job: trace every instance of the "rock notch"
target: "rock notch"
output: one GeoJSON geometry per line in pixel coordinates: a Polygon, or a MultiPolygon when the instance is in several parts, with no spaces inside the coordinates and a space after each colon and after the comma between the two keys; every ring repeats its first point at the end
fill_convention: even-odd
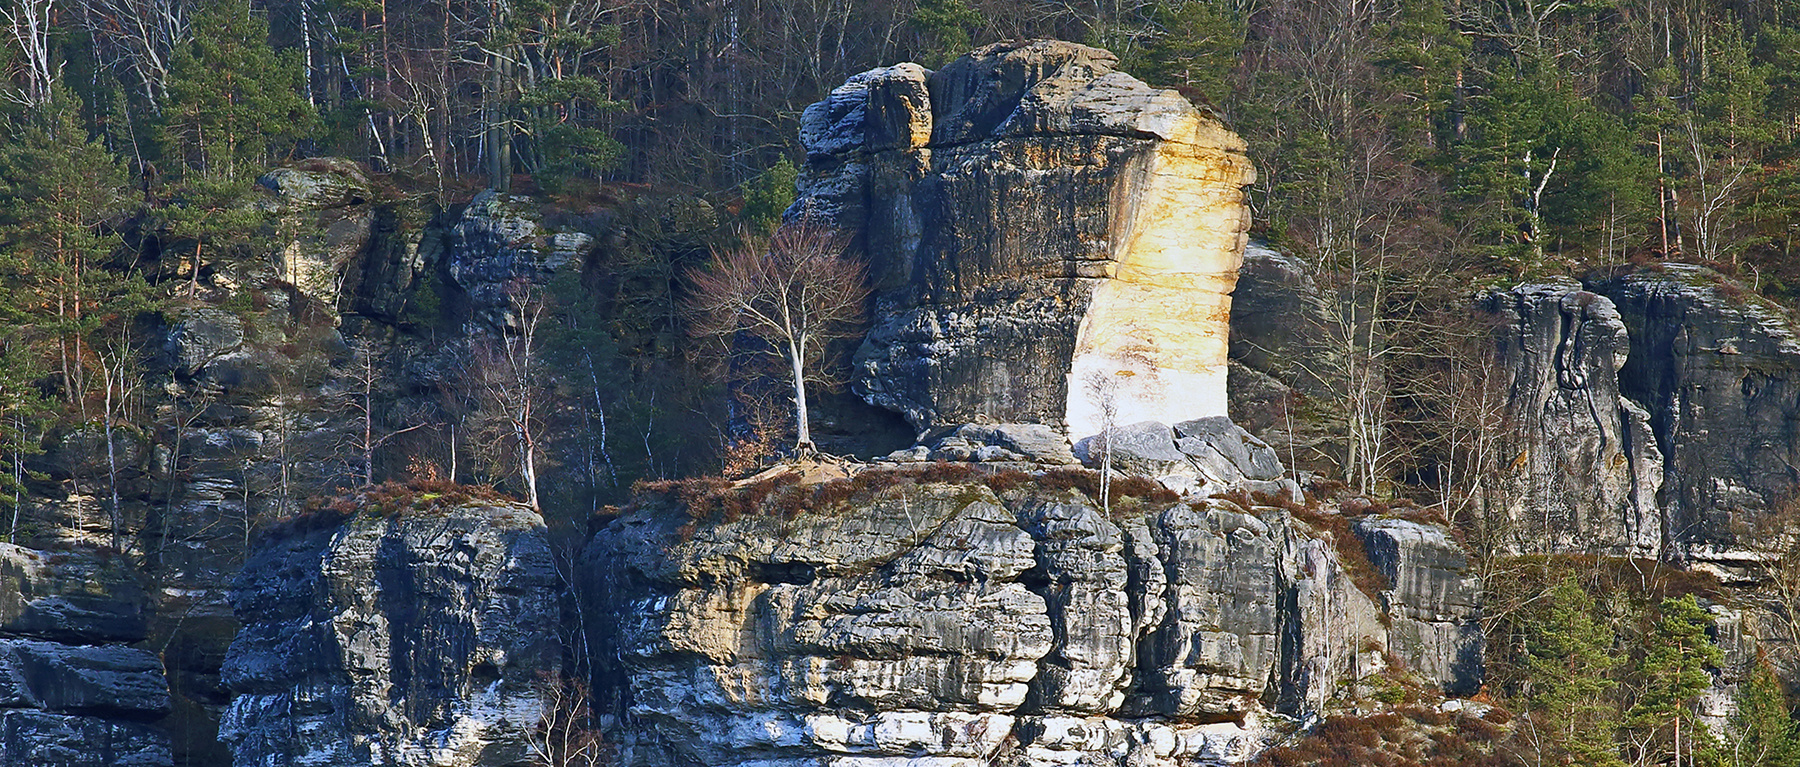
{"type": "Polygon", "coordinates": [[[1064,426],[1078,440],[1108,425],[1149,421],[1172,423],[1226,413],[1227,316],[1250,217],[1242,190],[1256,178],[1242,140],[1173,91],[1157,90],[1115,69],[1117,58],[1104,50],[1058,41],[997,43],[972,52],[934,73],[910,62],[859,74],[805,111],[800,134],[809,156],[793,215],[818,215],[857,235],[870,260],[876,310],[873,328],[857,356],[857,389],[869,402],[902,413],[920,430],[966,423],[1040,423],[1064,426]]]}

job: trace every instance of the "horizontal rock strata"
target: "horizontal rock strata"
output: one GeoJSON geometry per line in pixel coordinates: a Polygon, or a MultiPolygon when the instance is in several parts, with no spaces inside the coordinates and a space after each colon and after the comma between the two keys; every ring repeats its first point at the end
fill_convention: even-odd
{"type": "MultiPolygon", "coordinates": [[[[1224,500],[1134,507],[1109,515],[1077,493],[1027,484],[997,495],[985,485],[903,483],[843,508],[782,517],[689,520],[677,499],[649,500],[599,533],[584,555],[598,701],[620,716],[615,736],[624,764],[645,765],[973,765],[1004,757],[1022,764],[1175,764],[1240,761],[1260,747],[1286,718],[1318,710],[1342,684],[1374,669],[1390,643],[1381,608],[1353,585],[1328,542],[1279,508],[1244,509],[1224,500]]],[[[1471,628],[1467,612],[1459,589],[1413,590],[1399,598],[1427,624],[1471,628]]],[[[1421,555],[1390,560],[1401,569],[1445,564],[1421,555]]],[[[1396,647],[1402,656],[1432,656],[1433,648],[1396,647]]],[[[1428,675],[1444,666],[1421,662],[1428,675]]]]}

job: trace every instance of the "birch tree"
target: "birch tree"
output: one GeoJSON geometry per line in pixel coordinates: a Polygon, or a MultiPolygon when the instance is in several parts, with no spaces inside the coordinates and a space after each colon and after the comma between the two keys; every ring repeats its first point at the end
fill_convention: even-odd
{"type": "Polygon", "coordinates": [[[707,267],[687,273],[694,290],[689,300],[694,335],[723,339],[729,351],[776,356],[786,363],[793,401],[797,450],[803,454],[815,450],[808,419],[807,382],[825,382],[819,363],[830,342],[853,333],[866,310],[865,266],[845,254],[847,238],[818,222],[804,218],[781,227],[764,248],[748,247],[716,252],[707,267]]]}

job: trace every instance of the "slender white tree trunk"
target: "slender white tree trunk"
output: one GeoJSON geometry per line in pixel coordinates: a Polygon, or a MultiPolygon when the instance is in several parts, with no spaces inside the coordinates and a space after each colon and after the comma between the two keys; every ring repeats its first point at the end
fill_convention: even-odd
{"type": "Polygon", "coordinates": [[[802,451],[812,451],[814,447],[810,434],[808,411],[802,356],[802,339],[790,338],[789,345],[789,358],[792,370],[797,434],[797,447],[802,451]]]}

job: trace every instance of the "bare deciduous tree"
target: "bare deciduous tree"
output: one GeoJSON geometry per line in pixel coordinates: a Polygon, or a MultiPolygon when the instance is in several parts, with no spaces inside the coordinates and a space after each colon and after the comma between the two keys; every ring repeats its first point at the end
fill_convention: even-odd
{"type": "Polygon", "coordinates": [[[611,751],[594,726],[589,690],[581,680],[545,673],[537,689],[543,700],[542,718],[526,745],[534,762],[545,767],[595,767],[607,763],[611,751]]]}
{"type": "Polygon", "coordinates": [[[728,352],[765,353],[782,357],[789,367],[797,435],[796,448],[805,453],[814,449],[808,422],[806,383],[825,381],[817,363],[830,341],[851,334],[865,313],[865,266],[845,254],[847,239],[825,225],[805,218],[782,226],[763,248],[748,247],[716,253],[707,268],[689,271],[688,278],[695,289],[689,301],[695,335],[724,339],[728,352]],[[733,343],[742,335],[755,340],[750,344],[733,343]]]}
{"type": "Polygon", "coordinates": [[[468,371],[470,382],[476,389],[482,412],[491,428],[512,444],[518,474],[529,503],[534,510],[542,511],[539,490],[539,455],[545,397],[539,378],[541,347],[538,335],[546,310],[546,300],[540,289],[520,279],[507,288],[509,326],[486,341],[474,344],[468,371]]]}

